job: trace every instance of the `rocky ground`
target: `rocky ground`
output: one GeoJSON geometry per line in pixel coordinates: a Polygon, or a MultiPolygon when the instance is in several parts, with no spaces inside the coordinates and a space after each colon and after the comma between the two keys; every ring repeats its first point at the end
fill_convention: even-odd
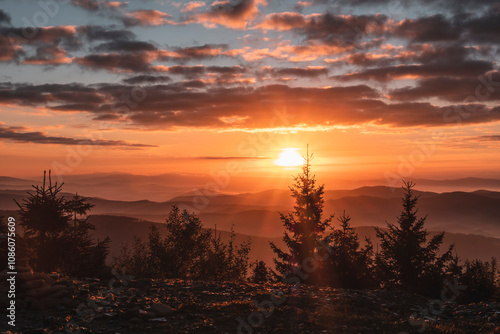
{"type": "Polygon", "coordinates": [[[90,279],[80,281],[64,280],[58,283],[67,285],[73,293],[73,299],[64,306],[60,305],[48,310],[21,309],[17,309],[15,330],[7,327],[3,319],[1,324],[3,333],[224,333],[463,333],[500,333],[500,302],[495,302],[460,305],[448,302],[443,304],[418,296],[405,293],[376,290],[372,291],[360,291],[302,286],[298,288],[280,284],[241,284],[135,279],[122,277],[109,281],[90,279]]]}

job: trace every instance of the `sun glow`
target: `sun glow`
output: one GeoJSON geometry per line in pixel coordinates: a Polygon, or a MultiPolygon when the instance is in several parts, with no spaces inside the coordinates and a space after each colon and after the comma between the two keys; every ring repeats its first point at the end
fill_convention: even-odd
{"type": "Polygon", "coordinates": [[[304,164],[304,158],[298,153],[298,149],[296,148],[284,148],[280,154],[279,152],[278,159],[274,160],[274,164],[285,167],[292,167],[299,166],[304,164]]]}

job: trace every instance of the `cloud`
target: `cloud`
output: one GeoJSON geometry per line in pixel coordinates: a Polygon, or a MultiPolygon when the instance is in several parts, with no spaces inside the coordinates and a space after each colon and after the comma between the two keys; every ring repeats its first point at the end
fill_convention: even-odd
{"type": "Polygon", "coordinates": [[[344,74],[332,77],[334,79],[343,81],[356,80],[374,80],[384,82],[396,79],[414,79],[438,76],[463,77],[476,77],[484,73],[493,69],[492,63],[485,61],[473,60],[458,62],[449,62],[443,59],[441,62],[418,65],[400,65],[396,66],[382,67],[344,74]]]}
{"type": "Polygon", "coordinates": [[[160,83],[169,82],[173,79],[167,76],[149,75],[138,75],[140,76],[135,76],[121,80],[125,83],[134,85],[139,84],[153,84],[160,83]]]}
{"type": "Polygon", "coordinates": [[[0,25],[6,23],[6,24],[10,24],[11,22],[11,16],[6,12],[1,9],[0,10],[0,25]]]}
{"type": "Polygon", "coordinates": [[[219,25],[235,29],[245,29],[249,23],[253,21],[259,13],[259,6],[263,6],[267,5],[267,0],[235,0],[237,1],[228,0],[224,1],[214,1],[207,12],[190,17],[186,22],[193,23],[201,23],[208,28],[214,28],[219,25]]]}
{"type": "Polygon", "coordinates": [[[117,1],[97,0],[72,0],[71,2],[74,6],[79,7],[91,12],[95,12],[104,9],[117,9],[126,7],[128,3],[126,2],[117,1]]]}
{"type": "Polygon", "coordinates": [[[0,139],[8,140],[23,143],[48,144],[71,145],[84,145],[107,146],[115,147],[138,148],[156,147],[157,146],[135,143],[131,143],[119,140],[104,140],[82,139],[58,136],[50,136],[42,132],[20,132],[20,130],[25,130],[25,128],[15,127],[8,127],[0,125],[0,139]]]}
{"type": "Polygon", "coordinates": [[[14,45],[7,37],[0,35],[0,62],[8,62],[16,60],[22,55],[24,54],[23,48],[22,47],[18,45],[14,45]]]}
{"type": "Polygon", "coordinates": [[[482,135],[484,136],[479,136],[471,138],[470,138],[471,140],[480,141],[484,141],[495,142],[500,141],[500,135],[482,135]]]}
{"type": "Polygon", "coordinates": [[[181,10],[181,12],[188,12],[193,11],[199,8],[206,6],[206,3],[202,1],[193,1],[186,3],[181,10]]]}
{"type": "Polygon", "coordinates": [[[158,51],[157,47],[153,44],[149,42],[130,40],[123,40],[119,39],[100,44],[94,48],[95,51],[114,52],[141,52],[158,51]]]}
{"type": "Polygon", "coordinates": [[[449,40],[454,40],[458,39],[462,32],[462,29],[460,25],[455,25],[451,23],[441,14],[436,14],[436,15],[414,19],[406,19],[399,22],[395,25],[393,32],[394,36],[403,37],[414,42],[431,42],[449,40]]]}
{"type": "Polygon", "coordinates": [[[63,49],[57,46],[49,46],[45,45],[45,46],[38,47],[36,52],[36,56],[30,57],[26,57],[23,61],[24,64],[39,65],[56,65],[67,64],[72,62],[72,58],[68,57],[68,53],[63,49]]]}
{"type": "Polygon", "coordinates": [[[267,67],[263,69],[263,73],[268,74],[274,77],[293,77],[312,78],[316,78],[320,76],[328,74],[328,69],[324,67],[318,66],[316,67],[312,66],[308,66],[304,68],[295,67],[291,68],[277,68],[267,67]]]}
{"type": "Polygon", "coordinates": [[[126,14],[126,15],[123,19],[123,21],[126,26],[156,26],[170,24],[176,24],[176,22],[169,20],[172,16],[169,14],[156,10],[138,10],[126,14]]]}
{"type": "Polygon", "coordinates": [[[56,27],[30,27],[24,28],[4,27],[0,27],[0,35],[6,36],[13,44],[24,44],[45,43],[55,45],[63,44],[69,47],[79,45],[79,41],[76,35],[76,26],[58,26],[56,27]],[[26,33],[28,30],[29,34],[26,33]]]}
{"type": "Polygon", "coordinates": [[[108,27],[99,26],[91,25],[87,25],[83,26],[78,26],[77,29],[78,33],[82,35],[90,41],[105,40],[129,40],[135,38],[135,34],[129,30],[123,29],[112,29],[108,27]]]}
{"type": "Polygon", "coordinates": [[[421,126],[447,126],[456,124],[457,119],[463,124],[485,123],[500,120],[500,107],[491,108],[483,104],[467,105],[459,103],[446,106],[437,106],[427,102],[404,101],[399,103],[389,103],[382,101],[380,93],[374,89],[365,85],[321,88],[313,87],[293,87],[286,85],[270,85],[257,87],[241,86],[228,87],[201,83],[196,90],[191,88],[197,80],[182,83],[164,84],[153,84],[148,90],[147,99],[133,102],[133,108],[122,98],[130,93],[132,86],[119,84],[83,85],[76,84],[60,85],[16,85],[5,83],[0,85],[0,104],[19,104],[44,107],[59,112],[79,112],[92,115],[95,120],[112,119],[125,123],[130,127],[163,129],[188,128],[217,129],[250,129],[274,127],[269,124],[272,117],[271,110],[287,108],[288,117],[285,126],[324,126],[366,124],[386,125],[396,127],[421,126]],[[464,112],[469,115],[462,118],[464,112]]]}
{"type": "MultiPolygon", "coordinates": [[[[385,24],[387,17],[381,14],[367,15],[338,15],[330,13],[326,13],[305,15],[293,12],[285,12],[281,13],[274,13],[266,15],[263,21],[254,27],[266,30],[274,30],[285,31],[292,30],[298,34],[305,36],[308,41],[315,41],[330,45],[347,47],[359,43],[360,34],[365,31],[366,25],[376,22],[380,25],[385,24]]],[[[382,31],[373,30],[374,35],[382,31]]]]}
{"type": "Polygon", "coordinates": [[[175,48],[169,51],[163,50],[160,52],[159,59],[162,60],[168,60],[172,59],[181,61],[196,60],[208,59],[223,55],[229,56],[232,54],[224,51],[228,49],[228,44],[207,44],[200,46],[187,47],[181,48],[175,48]]]}
{"type": "Polygon", "coordinates": [[[82,66],[88,67],[94,70],[106,70],[112,72],[145,72],[151,70],[150,64],[156,57],[155,53],[146,52],[134,53],[121,53],[113,52],[115,53],[99,54],[92,54],[81,57],[74,58],[74,62],[82,66]]]}
{"type": "Polygon", "coordinates": [[[500,72],[493,71],[486,74],[481,81],[476,78],[463,78],[439,77],[419,80],[415,87],[407,87],[393,90],[388,94],[391,99],[409,101],[423,99],[427,99],[433,97],[452,102],[461,102],[470,97],[486,101],[496,101],[500,100],[500,72]],[[487,87],[482,82],[488,82],[493,83],[487,87]]]}

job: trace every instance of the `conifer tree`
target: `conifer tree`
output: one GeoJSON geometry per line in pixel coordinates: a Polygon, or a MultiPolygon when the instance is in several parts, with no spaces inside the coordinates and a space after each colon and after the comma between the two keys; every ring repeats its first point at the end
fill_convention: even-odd
{"type": "Polygon", "coordinates": [[[252,265],[252,272],[250,278],[250,282],[255,283],[265,283],[269,281],[271,276],[271,273],[269,269],[264,261],[255,261],[252,265]]]}
{"type": "MultiPolygon", "coordinates": [[[[324,203],[323,195],[324,193],[324,185],[317,186],[315,176],[311,174],[311,167],[310,163],[312,156],[307,155],[302,169],[302,173],[294,178],[294,183],[290,188],[292,196],[295,200],[294,212],[289,214],[280,213],[280,217],[285,229],[283,240],[289,250],[283,250],[278,247],[272,242],[270,244],[277,257],[274,260],[278,275],[285,277],[288,273],[293,272],[298,269],[304,264],[304,260],[312,257],[318,252],[320,240],[324,240],[325,232],[330,225],[333,216],[323,220],[322,218],[324,203]]],[[[311,283],[317,282],[321,273],[317,271],[310,275],[306,282],[311,283]]]]}
{"type": "Polygon", "coordinates": [[[425,229],[424,225],[427,217],[417,218],[417,203],[420,196],[415,196],[413,191],[414,183],[404,181],[404,195],[402,199],[403,209],[395,224],[387,223],[387,231],[375,227],[377,235],[380,240],[380,251],[376,256],[376,262],[379,278],[384,286],[393,286],[420,293],[432,295],[439,292],[444,278],[446,267],[452,259],[452,253],[453,245],[443,254],[439,257],[438,253],[443,242],[444,232],[437,234],[428,241],[429,232],[425,229]]]}
{"type": "Polygon", "coordinates": [[[326,260],[326,265],[329,285],[339,288],[365,288],[373,285],[371,262],[373,254],[373,247],[370,240],[367,238],[365,247],[361,248],[358,236],[355,230],[350,224],[351,217],[345,215],[345,210],[343,214],[338,220],[340,224],[340,228],[333,231],[330,238],[333,242],[331,255],[326,260]]]}
{"type": "Polygon", "coordinates": [[[93,225],[88,223],[86,214],[94,206],[86,202],[88,198],[76,195],[73,199],[67,201],[61,193],[63,184],[52,183],[50,170],[48,177],[48,184],[45,170],[42,186],[33,186],[35,193],[28,193],[28,197],[21,203],[16,202],[19,208],[20,220],[24,230],[24,237],[33,257],[31,261],[36,270],[48,272],[58,270],[77,276],[89,276],[101,274],[105,267],[105,260],[108,253],[110,238],[95,242],[89,231],[96,229],[93,225]]]}

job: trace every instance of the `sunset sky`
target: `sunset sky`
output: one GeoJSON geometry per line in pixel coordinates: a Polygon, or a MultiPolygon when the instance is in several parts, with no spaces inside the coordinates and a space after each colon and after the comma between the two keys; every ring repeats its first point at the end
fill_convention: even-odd
{"type": "Polygon", "coordinates": [[[500,3],[490,0],[420,0],[410,1],[360,0],[315,0],[145,1],[63,0],[20,1],[0,0],[0,175],[19,177],[38,175],[46,168],[62,174],[80,174],[96,172],[123,172],[148,175],[167,173],[208,173],[237,167],[243,175],[289,175],[291,170],[277,159],[286,147],[304,155],[307,143],[315,156],[314,169],[319,175],[353,180],[415,177],[448,178],[471,176],[500,177],[500,71],[500,3]]]}

